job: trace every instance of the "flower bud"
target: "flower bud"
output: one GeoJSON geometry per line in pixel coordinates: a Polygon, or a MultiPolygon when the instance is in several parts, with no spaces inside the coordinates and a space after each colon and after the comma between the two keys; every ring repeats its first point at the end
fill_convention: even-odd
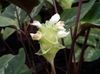
{"type": "Polygon", "coordinates": [[[38,31],[38,32],[34,34],[35,33],[30,33],[31,36],[33,40],[40,40],[42,37],[42,35],[40,31],[38,31]]]}
{"type": "Polygon", "coordinates": [[[49,21],[55,23],[57,23],[60,19],[60,15],[57,13],[53,15],[49,21]]]}
{"type": "Polygon", "coordinates": [[[57,32],[59,33],[57,34],[59,38],[63,38],[67,36],[70,32],[62,31],[62,30],[57,32]]]}
{"type": "Polygon", "coordinates": [[[66,29],[64,27],[60,26],[58,26],[57,29],[59,30],[66,31],[66,29]]]}
{"type": "Polygon", "coordinates": [[[64,26],[64,24],[65,26],[64,21],[60,21],[55,25],[58,26],[64,26]]]}
{"type": "Polygon", "coordinates": [[[43,25],[38,21],[32,21],[34,22],[30,24],[33,25],[39,28],[43,25]]]}
{"type": "Polygon", "coordinates": [[[67,30],[64,28],[65,23],[64,25],[64,21],[59,21],[56,25],[56,27],[60,30],[65,30],[63,31],[67,30]]]}

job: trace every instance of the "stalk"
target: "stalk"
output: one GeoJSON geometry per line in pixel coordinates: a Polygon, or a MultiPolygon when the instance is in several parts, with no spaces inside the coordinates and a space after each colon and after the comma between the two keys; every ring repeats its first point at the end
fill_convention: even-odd
{"type": "Polygon", "coordinates": [[[54,61],[51,61],[50,65],[51,63],[51,74],[56,74],[55,66],[54,65],[54,61]]]}
{"type": "MultiPolygon", "coordinates": [[[[75,52],[74,51],[77,38],[76,39],[78,28],[79,24],[78,26],[80,20],[81,8],[82,4],[82,0],[79,0],[79,5],[78,6],[76,19],[75,23],[74,32],[72,36],[72,40],[71,49],[69,57],[68,66],[68,72],[66,73],[70,74],[74,74],[74,73],[76,69],[72,67],[73,65],[72,61],[73,57],[74,55],[75,57],[75,52]]],[[[74,65],[75,67],[75,62],[74,65]]]]}

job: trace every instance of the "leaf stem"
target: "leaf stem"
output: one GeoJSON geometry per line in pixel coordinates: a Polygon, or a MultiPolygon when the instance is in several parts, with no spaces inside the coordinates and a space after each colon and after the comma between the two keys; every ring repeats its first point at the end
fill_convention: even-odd
{"type": "Polygon", "coordinates": [[[53,0],[54,10],[55,8],[55,13],[58,13],[57,6],[56,7],[56,2],[57,1],[53,0]]]}
{"type": "Polygon", "coordinates": [[[21,26],[19,15],[18,11],[18,7],[16,6],[15,5],[16,11],[16,15],[19,26],[21,26]]]}
{"type": "MultiPolygon", "coordinates": [[[[78,6],[76,20],[74,30],[74,32],[72,37],[72,41],[70,53],[69,57],[68,68],[68,74],[74,74],[74,69],[72,68],[73,64],[72,66],[73,63],[72,62],[73,56],[75,56],[74,52],[76,40],[77,40],[76,35],[77,35],[78,25],[80,20],[81,8],[82,4],[82,0],[79,0],[79,5],[78,6]],[[73,69],[73,70],[72,71],[72,69],[73,69]]],[[[74,62],[74,64],[75,64],[75,63],[74,62]]]]}
{"type": "Polygon", "coordinates": [[[78,63],[78,67],[76,73],[76,74],[80,74],[81,67],[84,60],[84,54],[86,49],[88,37],[90,32],[90,28],[86,31],[85,38],[82,48],[80,55],[79,62],[78,63]]]}
{"type": "Polygon", "coordinates": [[[33,57],[32,52],[29,47],[29,50],[31,57],[30,57],[26,47],[24,43],[24,41],[22,37],[23,34],[28,41],[28,38],[26,34],[24,34],[26,33],[21,30],[19,32],[18,30],[18,33],[19,37],[18,35],[19,40],[23,46],[26,54],[26,56],[28,60],[30,66],[32,66],[32,72],[35,74],[36,74],[36,70],[34,60],[33,62],[33,57]],[[31,58],[32,56],[32,60],[31,58]]]}

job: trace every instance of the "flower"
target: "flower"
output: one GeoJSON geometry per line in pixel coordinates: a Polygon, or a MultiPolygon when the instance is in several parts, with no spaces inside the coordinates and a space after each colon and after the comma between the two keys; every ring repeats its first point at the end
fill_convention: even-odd
{"type": "Polygon", "coordinates": [[[63,31],[67,30],[64,28],[65,23],[64,25],[64,21],[58,21],[60,22],[56,23],[56,27],[60,30],[65,30],[63,31]]]}
{"type": "Polygon", "coordinates": [[[38,33],[33,34],[35,33],[30,33],[31,36],[33,40],[39,40],[40,45],[40,49],[36,54],[44,56],[47,60],[48,61],[50,62],[51,60],[52,62],[56,54],[60,49],[64,48],[64,47],[59,41],[60,38],[64,38],[65,37],[70,33],[65,31],[67,30],[64,28],[65,23],[64,25],[64,21],[59,21],[60,19],[60,15],[57,13],[53,15],[50,20],[45,22],[44,24],[43,22],[41,26],[41,23],[39,21],[35,21],[31,24],[36,26],[39,27],[39,31],[36,32],[38,33]]]}
{"type": "Polygon", "coordinates": [[[30,37],[31,36],[33,40],[40,40],[42,37],[42,35],[40,31],[38,31],[38,32],[34,34],[35,33],[30,33],[30,37]]]}
{"type": "Polygon", "coordinates": [[[53,15],[49,21],[55,23],[57,23],[60,19],[60,15],[57,13],[53,15]]]}
{"type": "Polygon", "coordinates": [[[59,21],[56,25],[56,26],[60,26],[64,27],[65,23],[64,25],[64,21],[59,21]]]}
{"type": "Polygon", "coordinates": [[[59,31],[57,34],[59,38],[63,38],[67,36],[70,32],[63,31],[59,31]]]}
{"type": "Polygon", "coordinates": [[[39,27],[37,28],[39,28],[43,25],[38,21],[34,20],[36,21],[32,21],[34,22],[29,24],[32,25],[39,27]]]}

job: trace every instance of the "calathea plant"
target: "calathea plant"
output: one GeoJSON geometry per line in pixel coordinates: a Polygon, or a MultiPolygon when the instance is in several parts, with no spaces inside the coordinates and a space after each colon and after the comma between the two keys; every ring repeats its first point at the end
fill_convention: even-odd
{"type": "Polygon", "coordinates": [[[64,27],[64,22],[63,21],[59,21],[60,19],[60,15],[57,13],[53,15],[49,21],[45,21],[47,22],[41,24],[39,21],[35,21],[32,23],[30,24],[33,25],[34,25],[38,27],[40,29],[36,32],[38,33],[33,34],[35,33],[30,33],[31,36],[33,40],[39,40],[40,46],[40,50],[35,54],[42,55],[44,58],[45,56],[45,59],[49,62],[50,62],[54,69],[54,67],[53,63],[56,53],[61,49],[65,47],[59,42],[60,39],[66,37],[69,33],[69,31],[68,33],[64,27]]]}

